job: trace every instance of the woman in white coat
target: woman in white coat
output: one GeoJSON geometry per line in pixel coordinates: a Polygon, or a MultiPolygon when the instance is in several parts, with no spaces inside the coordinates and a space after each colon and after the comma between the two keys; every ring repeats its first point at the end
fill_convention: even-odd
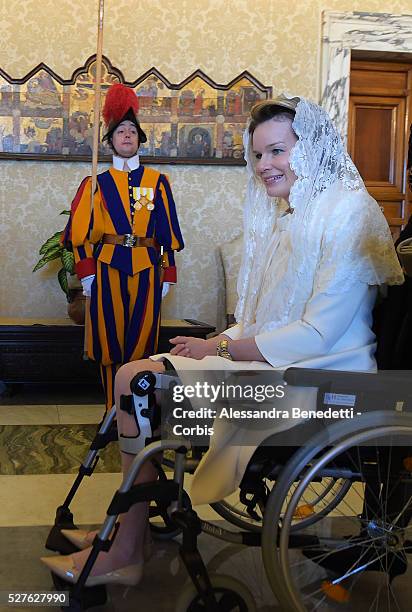
{"type": "MultiPolygon", "coordinates": [[[[238,285],[239,300],[236,312],[236,326],[209,340],[181,337],[172,340],[174,347],[169,354],[125,364],[116,376],[116,405],[120,405],[120,395],[130,393],[130,380],[141,370],[163,371],[162,359],[166,356],[183,378],[188,370],[197,370],[205,379],[207,370],[284,369],[290,366],[375,372],[375,337],[371,330],[372,312],[378,286],[385,283],[398,284],[403,283],[403,275],[394,250],[388,225],[378,205],[369,195],[328,115],[317,105],[305,99],[280,97],[275,100],[260,102],[253,108],[244,141],[249,176],[244,217],[244,250],[238,285]]],[[[210,449],[203,459],[194,477],[191,494],[193,504],[217,501],[237,488],[253,449],[249,446],[240,446],[242,435],[232,427],[220,427],[211,440],[210,449]]],[[[122,519],[119,531],[109,553],[100,553],[89,578],[89,584],[115,582],[135,585],[140,579],[144,560],[144,545],[147,521],[147,504],[136,504],[122,519]]],[[[74,583],[91,549],[87,548],[70,556],[44,559],[51,570],[74,583]]],[[[118,426],[124,437],[136,437],[137,431],[134,418],[123,411],[118,411],[118,426]]],[[[313,406],[315,394],[297,389],[289,394],[290,405],[313,406]]],[[[149,481],[156,478],[153,466],[145,465],[137,482],[149,481]]],[[[90,545],[94,534],[76,533],[76,541],[82,548],[90,545]]],[[[134,457],[122,452],[123,471],[127,471],[134,457]]],[[[291,427],[293,422],[274,423],[273,431],[291,427]]]]}

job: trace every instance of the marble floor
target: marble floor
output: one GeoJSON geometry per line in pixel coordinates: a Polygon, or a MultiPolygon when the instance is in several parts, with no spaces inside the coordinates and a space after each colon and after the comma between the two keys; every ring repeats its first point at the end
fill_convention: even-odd
{"type": "MultiPolygon", "coordinates": [[[[16,390],[11,396],[0,396],[0,597],[4,591],[49,590],[53,588],[50,572],[37,560],[46,553],[44,544],[54,519],[55,508],[61,504],[74,480],[74,476],[87,451],[103,412],[101,393],[98,389],[89,388],[85,389],[25,387],[16,390]]],[[[106,604],[90,608],[98,612],[128,612],[134,610],[156,612],[174,612],[188,582],[186,571],[178,555],[179,537],[174,540],[157,540],[154,544],[154,553],[145,569],[144,580],[136,587],[130,588],[115,586],[108,587],[106,604]]],[[[210,572],[228,575],[242,583],[252,595],[256,612],[288,612],[278,605],[266,578],[259,549],[232,545],[203,534],[199,537],[199,549],[210,572]]],[[[104,451],[95,473],[83,482],[71,506],[77,526],[97,526],[104,520],[106,509],[121,480],[119,457],[116,444],[111,444],[104,451]]],[[[412,590],[412,574],[409,570],[396,580],[396,605],[378,601],[373,594],[381,588],[370,572],[365,580],[359,582],[350,602],[313,604],[309,609],[324,612],[336,610],[352,612],[363,610],[408,612],[411,608],[412,590]]],[[[202,518],[214,522],[219,526],[228,526],[208,505],[195,508],[202,518]]],[[[310,568],[303,577],[309,588],[312,580],[320,580],[311,570],[318,567],[309,561],[304,561],[310,568]]],[[[0,604],[0,612],[7,612],[11,607],[0,604]]],[[[302,560],[297,552],[296,568],[301,566],[302,560]]],[[[190,494],[190,476],[185,486],[190,494]]],[[[24,607],[34,612],[40,607],[24,607]]],[[[332,530],[331,526],[325,525],[323,529],[332,530]]]]}

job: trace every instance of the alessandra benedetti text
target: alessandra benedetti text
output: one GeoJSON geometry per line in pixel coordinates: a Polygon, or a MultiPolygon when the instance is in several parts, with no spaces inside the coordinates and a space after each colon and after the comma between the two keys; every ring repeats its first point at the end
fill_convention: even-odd
{"type": "Polygon", "coordinates": [[[232,419],[294,419],[298,420],[317,419],[352,419],[360,414],[359,412],[354,413],[353,408],[344,408],[334,409],[329,407],[321,410],[304,410],[298,407],[294,407],[288,410],[284,410],[273,408],[269,409],[241,410],[228,407],[224,407],[219,410],[215,410],[210,408],[185,409],[177,405],[173,410],[173,417],[176,419],[213,419],[217,418],[232,419]]]}

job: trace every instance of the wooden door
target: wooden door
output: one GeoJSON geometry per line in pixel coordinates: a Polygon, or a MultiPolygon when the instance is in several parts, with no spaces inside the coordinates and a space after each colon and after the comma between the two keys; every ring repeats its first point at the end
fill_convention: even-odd
{"type": "Polygon", "coordinates": [[[412,64],[394,63],[379,61],[352,60],[351,69],[348,140],[348,150],[360,173],[370,194],[378,201],[387,219],[395,240],[412,212],[412,198],[408,185],[406,168],[409,130],[412,117],[412,64]]]}

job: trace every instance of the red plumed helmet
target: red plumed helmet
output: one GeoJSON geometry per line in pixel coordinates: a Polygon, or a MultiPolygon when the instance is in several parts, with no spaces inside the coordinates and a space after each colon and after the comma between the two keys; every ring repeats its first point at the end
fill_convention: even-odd
{"type": "Polygon", "coordinates": [[[118,124],[123,118],[130,108],[133,110],[134,114],[137,114],[139,104],[138,99],[134,91],[130,88],[120,83],[116,83],[109,88],[105,98],[105,102],[102,113],[105,123],[107,127],[114,123],[118,124]]]}
{"type": "Polygon", "coordinates": [[[139,143],[146,142],[147,138],[140,126],[137,116],[139,105],[138,97],[132,89],[120,83],[112,84],[107,92],[103,109],[102,114],[106,127],[108,131],[104,138],[109,137],[120,123],[126,119],[135,123],[139,133],[139,143]]]}

